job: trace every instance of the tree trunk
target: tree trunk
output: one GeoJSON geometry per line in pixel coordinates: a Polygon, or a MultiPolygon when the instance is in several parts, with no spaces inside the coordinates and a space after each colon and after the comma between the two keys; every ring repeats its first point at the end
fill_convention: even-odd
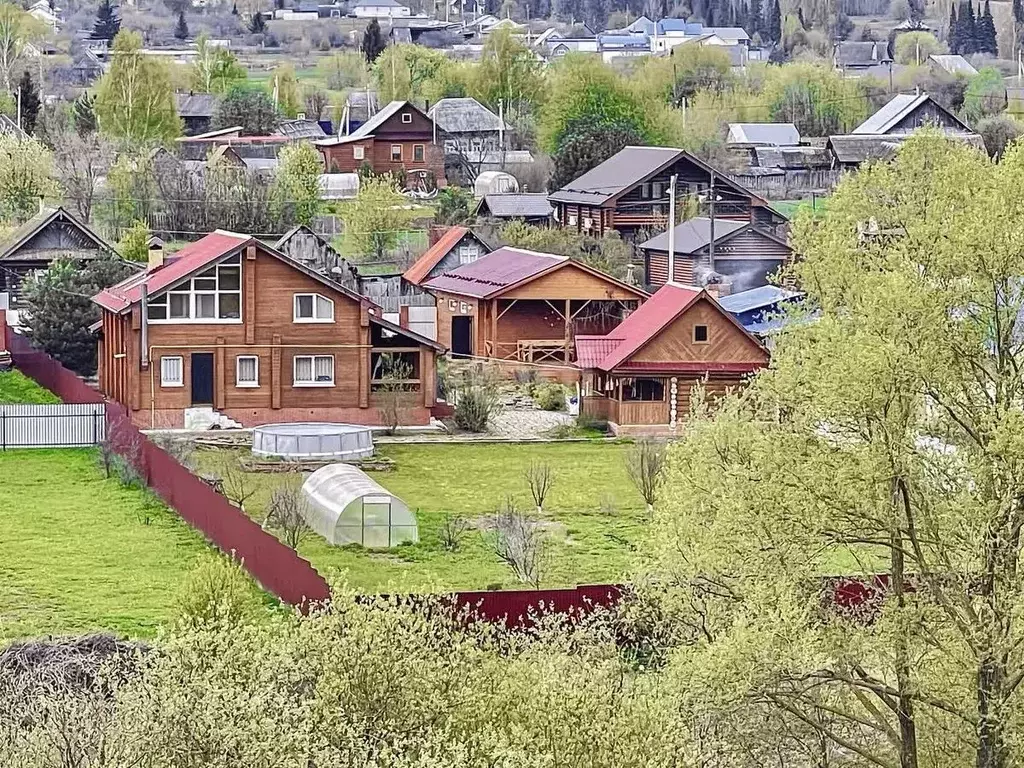
{"type": "MultiPolygon", "coordinates": [[[[896,701],[896,713],[899,727],[900,743],[900,768],[917,768],[918,764],[915,721],[913,700],[907,692],[909,687],[910,667],[905,638],[901,637],[897,640],[895,665],[896,679],[896,687],[899,692],[896,701]]],[[[905,568],[902,537],[894,532],[891,550],[891,588],[901,611],[905,604],[905,568]]]]}
{"type": "Polygon", "coordinates": [[[977,768],[1006,768],[1006,752],[1003,740],[1003,721],[1001,709],[1002,694],[1005,677],[1003,664],[991,655],[980,660],[978,673],[977,688],[978,723],[977,768]]]}

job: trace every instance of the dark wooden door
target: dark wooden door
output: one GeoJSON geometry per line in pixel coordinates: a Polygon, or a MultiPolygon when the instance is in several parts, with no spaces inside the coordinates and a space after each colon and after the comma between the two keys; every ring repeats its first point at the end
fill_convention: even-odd
{"type": "Polygon", "coordinates": [[[467,356],[473,354],[472,336],[473,326],[473,319],[469,316],[454,316],[452,319],[452,353],[456,356],[467,356]]]}
{"type": "Polygon", "coordinates": [[[193,405],[212,405],[214,392],[214,357],[212,353],[191,353],[191,400],[193,405]]]}

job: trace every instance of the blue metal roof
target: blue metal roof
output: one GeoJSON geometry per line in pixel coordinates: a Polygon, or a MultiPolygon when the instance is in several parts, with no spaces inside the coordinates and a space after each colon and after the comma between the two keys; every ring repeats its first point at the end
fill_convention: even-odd
{"type": "Polygon", "coordinates": [[[768,285],[721,297],[718,302],[725,310],[733,314],[746,312],[757,309],[770,307],[783,301],[803,297],[803,293],[768,285]]]}
{"type": "Polygon", "coordinates": [[[610,46],[627,48],[650,49],[650,42],[647,34],[634,34],[632,35],[598,35],[598,41],[601,46],[610,46]]]}
{"type": "Polygon", "coordinates": [[[687,22],[683,19],[663,19],[657,23],[657,28],[659,33],[672,32],[681,32],[687,35],[700,35],[703,31],[703,25],[700,23],[687,22]]]}

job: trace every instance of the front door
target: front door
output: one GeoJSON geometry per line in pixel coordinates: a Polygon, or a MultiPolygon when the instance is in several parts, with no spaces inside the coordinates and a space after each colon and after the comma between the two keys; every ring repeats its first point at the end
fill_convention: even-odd
{"type": "Polygon", "coordinates": [[[465,356],[473,355],[472,340],[472,316],[454,316],[452,319],[452,343],[451,350],[454,356],[460,357],[465,356]]]}
{"type": "Polygon", "coordinates": [[[191,400],[193,405],[212,405],[214,392],[214,353],[191,353],[191,400]]]}

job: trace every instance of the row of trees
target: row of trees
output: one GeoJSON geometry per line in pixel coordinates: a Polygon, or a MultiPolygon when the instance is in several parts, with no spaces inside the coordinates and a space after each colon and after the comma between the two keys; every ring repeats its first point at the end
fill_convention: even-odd
{"type": "Polygon", "coordinates": [[[950,5],[950,16],[947,37],[947,43],[951,52],[959,54],[985,53],[998,57],[997,37],[994,20],[991,13],[990,2],[986,0],[982,14],[979,0],[979,12],[976,17],[971,1],[968,1],[958,9],[955,3],[950,5]]]}

